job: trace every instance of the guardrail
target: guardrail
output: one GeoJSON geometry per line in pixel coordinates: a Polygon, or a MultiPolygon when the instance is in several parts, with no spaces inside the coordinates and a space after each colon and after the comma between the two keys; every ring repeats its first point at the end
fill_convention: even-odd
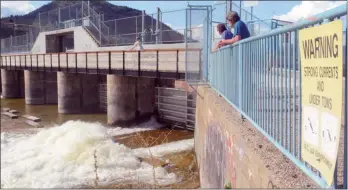
{"type": "Polygon", "coordinates": [[[194,130],[195,124],[195,112],[196,104],[195,97],[190,93],[184,90],[173,88],[160,87],[156,87],[156,93],[155,98],[156,110],[159,116],[159,120],[168,121],[176,126],[180,128],[184,128],[190,130],[194,130]]]}
{"type": "MultiPolygon", "coordinates": [[[[331,21],[337,19],[347,14],[347,9],[344,5],[318,15],[310,20],[306,20],[259,35],[248,38],[230,46],[224,47],[217,51],[212,53],[209,61],[208,76],[209,84],[246,118],[285,155],[301,169],[306,174],[322,187],[328,186],[319,172],[304,162],[301,157],[301,116],[302,112],[301,95],[301,74],[297,69],[300,64],[299,41],[298,42],[299,30],[308,27],[321,24],[325,21],[331,21]],[[289,40],[285,41],[287,35],[289,40]]],[[[346,89],[345,96],[345,133],[343,129],[341,133],[344,133],[345,147],[341,146],[342,150],[339,154],[340,159],[344,156],[345,169],[336,166],[335,179],[334,183],[336,188],[347,188],[347,112],[347,79],[345,82],[346,89]]]]}
{"type": "MultiPolygon", "coordinates": [[[[188,56],[198,59],[190,59],[191,62],[200,61],[199,57],[201,53],[201,49],[182,49],[160,49],[136,51],[135,50],[121,51],[110,51],[88,52],[55,53],[43,54],[30,54],[8,55],[1,56],[0,63],[0,67],[7,70],[25,70],[51,72],[55,72],[60,71],[72,73],[105,74],[114,74],[127,76],[144,77],[162,78],[185,79],[185,54],[188,50],[188,56]]],[[[199,75],[200,69],[198,63],[192,64],[197,66],[197,68],[192,70],[192,74],[199,75]]]]}

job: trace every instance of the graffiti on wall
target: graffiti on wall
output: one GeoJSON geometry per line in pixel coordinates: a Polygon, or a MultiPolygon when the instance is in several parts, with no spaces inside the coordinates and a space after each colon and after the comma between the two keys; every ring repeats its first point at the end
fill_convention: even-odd
{"type": "Polygon", "coordinates": [[[211,127],[209,126],[206,132],[206,135],[204,147],[203,168],[203,172],[204,178],[203,182],[206,183],[202,185],[205,187],[212,188],[222,188],[225,186],[224,181],[224,176],[226,172],[226,162],[225,157],[226,149],[223,137],[216,127],[211,127]]]}
{"type": "Polygon", "coordinates": [[[208,123],[208,127],[205,134],[204,147],[204,154],[202,168],[203,175],[202,186],[209,188],[224,188],[227,184],[231,188],[236,188],[237,177],[236,164],[237,159],[241,160],[244,154],[243,150],[240,146],[236,146],[235,141],[235,136],[230,134],[222,128],[222,124],[217,121],[219,120],[214,120],[210,111],[209,112],[208,123]]]}
{"type": "Polygon", "coordinates": [[[237,174],[235,164],[234,157],[235,157],[233,152],[233,148],[235,148],[234,141],[235,143],[235,138],[234,134],[231,138],[227,133],[225,137],[227,137],[229,138],[226,138],[226,142],[227,154],[226,158],[227,164],[226,162],[226,167],[229,168],[230,179],[226,179],[231,182],[231,188],[236,188],[236,180],[237,174]]]}

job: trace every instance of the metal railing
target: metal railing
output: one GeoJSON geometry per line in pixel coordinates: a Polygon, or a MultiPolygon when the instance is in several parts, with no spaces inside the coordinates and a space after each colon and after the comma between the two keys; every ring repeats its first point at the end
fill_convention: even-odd
{"type": "MultiPolygon", "coordinates": [[[[36,71],[55,72],[59,71],[73,73],[104,74],[113,74],[126,76],[143,77],[165,78],[178,79],[184,79],[185,75],[185,52],[189,51],[190,56],[198,58],[190,61],[197,62],[201,53],[200,49],[191,49],[179,48],[177,49],[153,49],[138,51],[133,50],[123,51],[111,51],[89,52],[50,53],[44,54],[29,54],[7,55],[0,56],[0,68],[8,70],[25,70],[36,71]]],[[[199,68],[196,68],[195,74],[199,75],[199,68]]]]}
{"type": "Polygon", "coordinates": [[[156,110],[158,113],[159,119],[163,121],[167,121],[175,126],[186,129],[190,130],[194,130],[195,124],[195,115],[196,109],[195,98],[191,93],[184,90],[179,89],[175,88],[160,87],[156,87],[156,91],[155,100],[156,110]]]}
{"type": "MultiPolygon", "coordinates": [[[[246,118],[285,155],[318,184],[322,187],[328,186],[321,176],[320,172],[311,167],[302,160],[301,155],[301,120],[302,116],[301,91],[301,74],[299,70],[300,63],[299,42],[299,30],[304,28],[322,24],[324,21],[330,21],[341,18],[347,14],[347,9],[344,5],[318,15],[312,20],[304,20],[292,25],[276,29],[263,34],[248,38],[230,46],[224,47],[215,52],[211,53],[209,62],[208,77],[209,84],[246,118]]],[[[345,129],[343,130],[345,141],[345,147],[340,144],[339,158],[345,157],[344,161],[345,167],[343,172],[343,167],[336,167],[334,186],[347,188],[347,102],[347,80],[345,80],[345,129]]],[[[347,64],[347,54],[345,56],[345,67],[347,64]]],[[[347,66],[344,71],[347,72],[347,66]]],[[[346,54],[347,50],[344,48],[346,54]]]]}
{"type": "Polygon", "coordinates": [[[90,22],[93,26],[97,32],[96,33],[92,32],[90,33],[95,36],[93,37],[97,39],[100,46],[107,45],[108,45],[109,31],[109,27],[104,23],[102,19],[102,15],[97,13],[90,7],[88,5],[86,2],[82,1],[81,4],[82,8],[83,7],[85,8],[83,10],[87,9],[87,11],[82,11],[82,14],[90,20],[90,22]]]}

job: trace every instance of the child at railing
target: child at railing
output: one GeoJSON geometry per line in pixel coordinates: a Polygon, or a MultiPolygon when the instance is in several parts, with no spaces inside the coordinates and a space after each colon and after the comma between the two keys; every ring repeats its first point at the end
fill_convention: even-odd
{"type": "MultiPolygon", "coordinates": [[[[221,35],[222,40],[225,40],[232,39],[233,35],[231,31],[227,30],[226,26],[224,26],[226,25],[221,23],[217,25],[217,31],[219,34],[220,35],[221,35]]],[[[216,49],[220,48],[221,47],[220,44],[217,44],[216,49]]]]}
{"type": "Polygon", "coordinates": [[[139,49],[140,51],[144,49],[142,45],[141,38],[139,37],[137,37],[136,41],[133,46],[130,50],[132,50],[136,47],[138,47],[138,51],[139,49]]]}

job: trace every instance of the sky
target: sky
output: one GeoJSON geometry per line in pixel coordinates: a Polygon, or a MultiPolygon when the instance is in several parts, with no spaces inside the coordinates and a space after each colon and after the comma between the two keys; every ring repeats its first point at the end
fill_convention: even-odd
{"type": "MultiPolygon", "coordinates": [[[[314,15],[345,3],[345,1],[258,1],[258,4],[253,9],[254,15],[261,19],[268,19],[275,18],[294,22],[304,17],[308,17],[314,15]]],[[[108,1],[113,4],[131,7],[136,9],[143,10],[148,14],[155,13],[156,11],[156,6],[160,8],[162,12],[182,9],[186,8],[188,4],[193,5],[211,5],[215,8],[212,19],[220,22],[224,20],[225,8],[223,5],[217,5],[226,1],[108,1]]],[[[11,14],[25,14],[41,6],[50,2],[51,1],[5,1],[1,0],[1,17],[10,15],[11,14]]],[[[177,12],[163,13],[163,22],[177,29],[184,28],[185,24],[185,11],[175,11],[177,12]]],[[[192,19],[195,25],[199,24],[202,12],[197,11],[192,13],[192,19]]],[[[249,11],[250,11],[250,7],[242,7],[249,11]]],[[[232,1],[238,5],[240,1],[232,1]]]]}

